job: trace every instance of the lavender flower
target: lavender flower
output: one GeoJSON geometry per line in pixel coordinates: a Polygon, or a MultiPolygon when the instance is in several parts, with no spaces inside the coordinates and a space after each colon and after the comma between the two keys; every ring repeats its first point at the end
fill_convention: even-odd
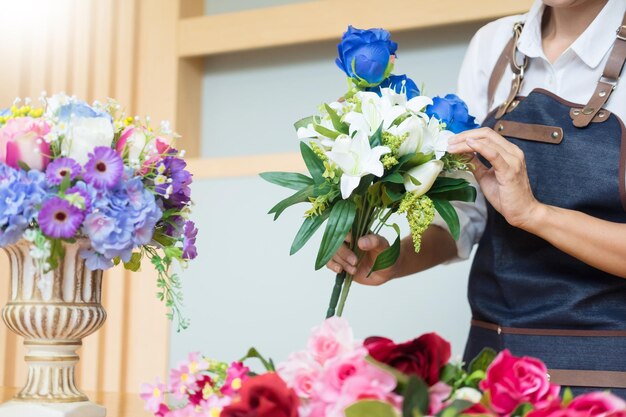
{"type": "Polygon", "coordinates": [[[191,260],[197,258],[197,249],[195,245],[198,231],[193,221],[187,221],[184,226],[183,231],[183,249],[182,258],[184,259],[191,260]]]}
{"type": "Polygon", "coordinates": [[[46,178],[50,184],[56,185],[60,185],[66,175],[70,175],[70,180],[75,180],[82,170],[82,167],[74,160],[70,158],[60,158],[51,162],[46,169],[46,178]]]}
{"type": "Polygon", "coordinates": [[[84,218],[84,214],[80,209],[69,202],[58,197],[54,197],[44,202],[39,213],[38,221],[42,231],[49,237],[56,238],[68,239],[73,237],[79,229],[84,218]]]}
{"type": "Polygon", "coordinates": [[[123,161],[113,149],[105,146],[94,147],[93,153],[89,153],[89,159],[85,166],[85,172],[83,176],[87,183],[99,189],[111,189],[119,183],[123,173],[124,169],[123,161]]]}
{"type": "Polygon", "coordinates": [[[190,201],[191,190],[189,186],[192,181],[192,176],[186,169],[186,161],[174,155],[178,152],[175,150],[171,150],[171,156],[164,157],[160,163],[156,165],[157,176],[155,179],[155,191],[164,197],[164,206],[167,210],[173,208],[181,211],[190,201]],[[159,181],[160,176],[169,179],[166,181],[159,181]]]}

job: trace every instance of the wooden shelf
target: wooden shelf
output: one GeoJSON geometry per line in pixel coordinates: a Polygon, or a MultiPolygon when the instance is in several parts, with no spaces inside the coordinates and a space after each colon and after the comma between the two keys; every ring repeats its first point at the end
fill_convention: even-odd
{"type": "Polygon", "coordinates": [[[180,19],[178,29],[178,57],[191,57],[206,56],[264,48],[283,46],[338,39],[349,24],[362,28],[381,27],[393,32],[427,28],[440,26],[492,20],[504,16],[527,12],[533,0],[440,0],[436,1],[388,0],[383,3],[378,0],[319,0],[308,2],[216,15],[210,15],[180,19]]]}

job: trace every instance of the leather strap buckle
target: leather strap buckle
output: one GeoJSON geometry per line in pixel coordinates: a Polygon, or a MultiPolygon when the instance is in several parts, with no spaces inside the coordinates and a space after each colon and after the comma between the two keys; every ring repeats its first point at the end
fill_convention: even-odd
{"type": "Polygon", "coordinates": [[[622,25],[616,30],[617,38],[622,40],[626,41],[626,25],[622,25]]]}
{"type": "Polygon", "coordinates": [[[612,90],[614,90],[619,82],[619,77],[616,79],[612,79],[608,78],[603,75],[602,75],[599,80],[599,82],[600,82],[611,85],[612,86],[612,90]]]}

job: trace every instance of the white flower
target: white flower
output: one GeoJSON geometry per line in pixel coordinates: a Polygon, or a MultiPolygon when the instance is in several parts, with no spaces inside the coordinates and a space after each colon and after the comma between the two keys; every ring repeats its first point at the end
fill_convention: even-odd
{"type": "Polygon", "coordinates": [[[432,98],[425,96],[417,96],[408,101],[406,108],[412,112],[417,115],[423,114],[424,109],[429,105],[433,104],[432,98]]]}
{"type": "Polygon", "coordinates": [[[436,159],[440,159],[446,153],[449,140],[454,134],[453,132],[446,130],[441,130],[440,123],[436,118],[432,117],[424,130],[424,134],[423,147],[421,152],[425,154],[435,153],[436,159]]]}
{"type": "Polygon", "coordinates": [[[482,398],[481,392],[473,388],[469,387],[464,387],[457,390],[453,395],[453,399],[467,401],[476,404],[480,402],[482,398]]]}
{"type": "Polygon", "coordinates": [[[94,148],[100,146],[110,147],[114,137],[113,125],[109,119],[105,117],[94,117],[90,118],[80,117],[75,117],[71,120],[67,134],[61,145],[62,155],[72,158],[83,166],[88,160],[88,154],[93,152],[94,148]]]}
{"type": "Polygon", "coordinates": [[[138,167],[140,164],[140,160],[146,147],[147,139],[145,132],[139,128],[134,128],[125,136],[123,133],[117,146],[119,153],[122,148],[128,152],[128,161],[132,167],[138,167]]]}
{"type": "Polygon", "coordinates": [[[444,165],[442,161],[438,160],[432,160],[409,170],[404,176],[404,185],[407,192],[411,192],[420,196],[429,191],[438,176],[442,170],[444,165]],[[412,178],[420,183],[418,185],[413,182],[412,178]]]}
{"type": "Polygon", "coordinates": [[[405,114],[407,110],[405,106],[397,103],[401,103],[396,97],[389,94],[383,95],[381,98],[378,94],[371,92],[358,92],[357,97],[361,102],[361,112],[352,111],[344,116],[344,121],[349,124],[350,132],[351,136],[356,131],[366,131],[370,136],[374,134],[382,124],[384,130],[387,130],[397,118],[405,114]]]}
{"type": "Polygon", "coordinates": [[[343,199],[347,199],[359,184],[361,178],[368,174],[373,174],[379,177],[383,175],[384,171],[384,166],[380,160],[381,156],[390,152],[389,148],[385,146],[370,147],[368,137],[365,132],[358,132],[353,139],[346,135],[342,135],[337,138],[331,151],[326,153],[329,159],[342,169],[343,173],[341,177],[340,187],[343,199]]]}
{"type": "Polygon", "coordinates": [[[403,141],[398,150],[398,157],[414,153],[421,149],[423,140],[425,126],[423,120],[416,116],[411,116],[396,126],[392,126],[387,130],[392,135],[401,137],[406,135],[406,139],[403,141]]]}

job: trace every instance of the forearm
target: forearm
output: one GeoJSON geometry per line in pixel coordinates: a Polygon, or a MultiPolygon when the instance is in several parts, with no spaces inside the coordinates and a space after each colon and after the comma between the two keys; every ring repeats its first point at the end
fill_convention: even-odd
{"type": "Polygon", "coordinates": [[[419,253],[415,252],[413,241],[410,235],[402,239],[399,259],[389,271],[390,278],[396,278],[405,276],[420,272],[450,260],[456,256],[457,252],[455,241],[447,230],[437,226],[431,226],[424,233],[422,237],[421,249],[419,253]]]}
{"type": "Polygon", "coordinates": [[[615,223],[599,219],[577,211],[539,204],[527,221],[521,228],[542,238],[564,252],[596,268],[622,278],[626,278],[626,224],[615,223]]]}

